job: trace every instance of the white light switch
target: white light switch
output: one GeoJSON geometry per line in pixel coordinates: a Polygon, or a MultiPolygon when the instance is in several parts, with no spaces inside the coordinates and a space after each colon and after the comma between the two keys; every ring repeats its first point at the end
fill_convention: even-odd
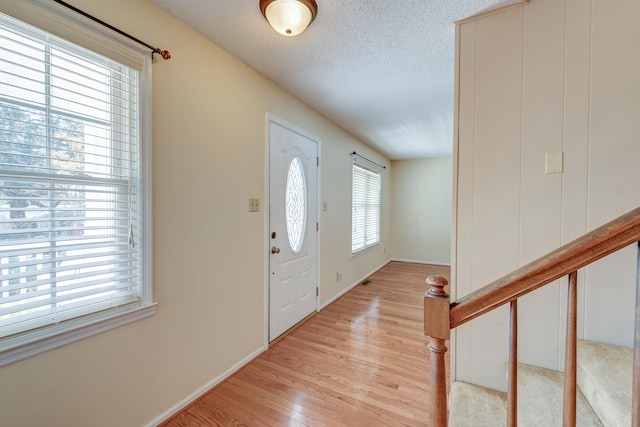
{"type": "Polygon", "coordinates": [[[560,173],[564,172],[563,171],[563,152],[546,152],[546,174],[560,173]]]}
{"type": "Polygon", "coordinates": [[[325,213],[328,209],[328,204],[325,200],[323,203],[322,201],[322,211],[325,211],[325,213]]]}

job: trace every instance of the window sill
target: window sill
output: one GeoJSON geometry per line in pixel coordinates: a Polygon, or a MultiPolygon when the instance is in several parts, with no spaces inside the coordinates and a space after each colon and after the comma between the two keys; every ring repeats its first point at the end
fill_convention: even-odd
{"type": "Polygon", "coordinates": [[[115,314],[111,313],[82,324],[66,324],[59,327],[54,327],[45,331],[30,334],[8,340],[0,345],[0,367],[5,366],[36,355],[80,340],[154,315],[156,311],[157,303],[153,303],[145,306],[131,309],[115,314]]]}

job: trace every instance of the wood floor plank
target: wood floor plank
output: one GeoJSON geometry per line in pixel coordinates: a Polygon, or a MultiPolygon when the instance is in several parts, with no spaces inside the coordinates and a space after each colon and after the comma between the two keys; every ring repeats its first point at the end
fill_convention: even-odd
{"type": "Polygon", "coordinates": [[[352,410],[352,405],[357,404],[361,410],[356,418],[373,416],[374,420],[379,419],[397,420],[401,418],[413,419],[413,413],[404,408],[396,393],[390,393],[372,383],[370,376],[358,378],[351,373],[339,372],[328,372],[324,370],[315,368],[312,364],[301,366],[296,366],[293,370],[282,365],[268,364],[269,368],[285,376],[293,382],[306,388],[306,392],[315,395],[319,398],[332,401],[335,407],[343,411],[352,410]]]}
{"type": "Polygon", "coordinates": [[[426,338],[423,334],[423,295],[427,288],[425,277],[436,274],[449,278],[450,267],[398,262],[391,262],[370,277],[368,283],[356,287],[276,343],[267,351],[164,424],[168,427],[201,426],[290,426],[294,427],[423,426],[428,424],[429,363],[426,338]]]}

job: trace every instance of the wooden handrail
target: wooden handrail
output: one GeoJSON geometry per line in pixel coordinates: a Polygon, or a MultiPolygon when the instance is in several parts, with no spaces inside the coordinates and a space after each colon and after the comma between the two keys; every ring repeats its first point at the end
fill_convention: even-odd
{"type": "Polygon", "coordinates": [[[524,266],[451,304],[449,326],[453,329],[471,320],[504,304],[519,298],[543,286],[575,271],[635,242],[640,241],[640,207],[631,211],[546,255],[524,266]]]}
{"type": "MultiPolygon", "coordinates": [[[[507,426],[517,426],[517,299],[564,276],[569,276],[567,332],[567,345],[565,365],[565,382],[563,423],[568,426],[576,426],[576,356],[577,334],[577,270],[633,243],[640,244],[640,208],[637,208],[513,272],[450,304],[449,295],[443,290],[447,283],[446,279],[435,275],[426,279],[430,287],[424,297],[424,334],[430,337],[429,348],[431,356],[431,391],[430,406],[432,426],[445,427],[448,423],[445,370],[444,364],[446,345],[451,330],[506,303],[511,302],[509,374],[507,426]]],[[[635,320],[636,324],[634,350],[632,426],[640,427],[640,245],[638,256],[637,296],[635,320]]]]}

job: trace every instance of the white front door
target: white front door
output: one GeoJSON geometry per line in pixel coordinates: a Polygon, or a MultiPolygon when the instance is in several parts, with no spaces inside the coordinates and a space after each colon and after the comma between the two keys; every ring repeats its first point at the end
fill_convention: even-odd
{"type": "Polygon", "coordinates": [[[314,137],[272,116],[268,116],[268,132],[270,157],[269,206],[269,342],[273,340],[317,309],[317,210],[318,142],[314,137]]]}

